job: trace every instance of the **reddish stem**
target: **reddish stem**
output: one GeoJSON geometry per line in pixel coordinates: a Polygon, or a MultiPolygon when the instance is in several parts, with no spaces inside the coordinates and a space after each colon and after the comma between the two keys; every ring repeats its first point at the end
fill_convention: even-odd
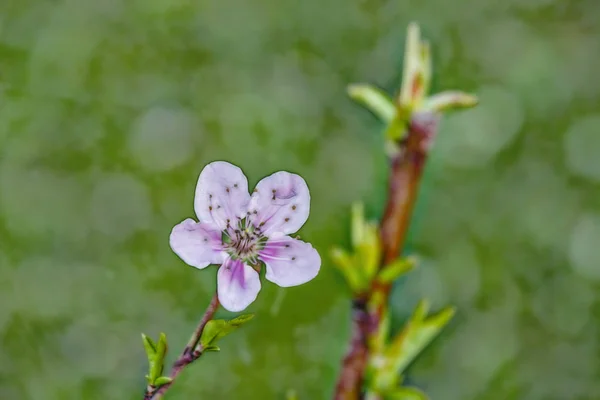
{"type": "MultiPolygon", "coordinates": [[[[399,146],[399,150],[391,159],[391,168],[388,186],[388,193],[384,215],[381,221],[380,230],[382,245],[382,257],[380,269],[395,260],[404,245],[428,152],[437,129],[438,115],[428,114],[414,114],[408,128],[408,133],[399,146]]],[[[368,338],[376,333],[386,311],[391,285],[374,282],[367,292],[356,296],[352,305],[353,316],[352,325],[352,335],[348,351],[342,362],[342,369],[336,387],[334,400],[358,400],[363,398],[363,380],[369,357],[368,338]],[[375,295],[382,299],[378,308],[369,310],[368,306],[369,300],[375,295]]]]}
{"type": "Polygon", "coordinates": [[[184,369],[187,366],[199,358],[203,353],[203,349],[199,346],[202,333],[207,324],[214,316],[219,306],[219,301],[216,292],[211,301],[194,332],[190,340],[178,358],[174,363],[169,376],[172,380],[171,382],[161,386],[158,388],[152,386],[148,386],[144,396],[144,400],[157,400],[162,399],[164,394],[173,384],[175,380],[184,369]]]}

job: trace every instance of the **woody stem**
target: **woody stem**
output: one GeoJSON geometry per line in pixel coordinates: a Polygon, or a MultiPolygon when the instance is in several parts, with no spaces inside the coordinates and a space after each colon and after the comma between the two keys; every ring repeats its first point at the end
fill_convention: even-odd
{"type": "MultiPolygon", "coordinates": [[[[409,123],[406,137],[399,145],[399,149],[391,158],[387,200],[383,218],[380,225],[380,233],[382,244],[382,258],[380,264],[380,269],[395,260],[404,245],[429,149],[432,140],[437,130],[438,116],[433,114],[415,114],[409,123]]],[[[366,292],[356,295],[352,304],[352,333],[349,348],[342,362],[342,369],[338,379],[334,395],[334,400],[361,400],[365,398],[363,385],[365,372],[369,359],[368,339],[377,333],[388,307],[388,300],[392,284],[383,284],[374,282],[366,292]],[[375,295],[380,299],[378,308],[369,308],[369,302],[375,295]]]]}

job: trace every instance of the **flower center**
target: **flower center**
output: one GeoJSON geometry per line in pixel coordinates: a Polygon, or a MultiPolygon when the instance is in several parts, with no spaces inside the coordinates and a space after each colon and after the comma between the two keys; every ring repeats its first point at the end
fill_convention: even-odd
{"type": "Polygon", "coordinates": [[[244,219],[241,220],[236,228],[230,227],[224,233],[224,239],[225,249],[233,259],[239,259],[250,265],[255,265],[258,261],[258,252],[263,248],[266,241],[266,238],[259,232],[255,230],[254,226],[244,219]]]}

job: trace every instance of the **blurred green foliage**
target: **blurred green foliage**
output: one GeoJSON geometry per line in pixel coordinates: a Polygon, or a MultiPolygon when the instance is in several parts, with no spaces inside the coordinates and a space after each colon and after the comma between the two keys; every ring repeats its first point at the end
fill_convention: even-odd
{"type": "Polygon", "coordinates": [[[169,338],[172,359],[186,342],[215,289],[215,271],[199,271],[184,265],[168,248],[171,226],[193,215],[193,192],[200,169],[210,161],[224,159],[242,167],[252,183],[281,168],[303,175],[311,188],[312,214],[300,235],[315,244],[325,258],[321,274],[312,283],[287,290],[268,284],[250,309],[256,320],[221,342],[221,353],[209,353],[185,372],[168,398],[279,399],[292,387],[301,399],[329,399],[348,336],[348,292],[325,255],[333,244],[348,248],[349,208],[352,201],[365,200],[370,218],[381,215],[386,173],[380,122],[346,97],[347,83],[368,81],[390,92],[398,86],[406,24],[417,20],[432,45],[434,92],[455,87],[478,94],[482,103],[475,109],[446,117],[430,161],[409,245],[424,260],[392,294],[395,329],[423,296],[431,300],[434,310],[451,303],[459,308],[451,325],[408,372],[410,381],[436,400],[591,400],[600,398],[599,344],[600,218],[600,82],[595,75],[600,58],[600,8],[593,0],[389,1],[349,1],[113,0],[4,0],[0,6],[0,399],[141,399],[148,363],[139,342],[141,331],[153,337],[164,331],[169,338]]]}

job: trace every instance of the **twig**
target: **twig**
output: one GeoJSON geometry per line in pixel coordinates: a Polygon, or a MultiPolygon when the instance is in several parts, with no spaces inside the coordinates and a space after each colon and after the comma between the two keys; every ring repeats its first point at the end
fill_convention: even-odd
{"type": "MultiPolygon", "coordinates": [[[[395,260],[404,244],[429,148],[437,130],[438,115],[430,113],[417,113],[412,116],[406,136],[399,146],[399,151],[392,157],[387,199],[384,215],[379,226],[382,243],[382,257],[380,269],[395,260]]],[[[363,380],[369,357],[368,339],[378,331],[382,318],[386,314],[391,285],[375,282],[367,292],[356,296],[353,300],[352,309],[353,314],[352,327],[352,336],[348,351],[342,362],[342,369],[336,387],[334,400],[358,400],[364,398],[363,387],[363,380]],[[377,309],[369,309],[369,300],[376,295],[383,299],[377,309]]]]}
{"type": "Polygon", "coordinates": [[[144,396],[144,400],[157,400],[162,399],[164,394],[172,385],[176,379],[186,366],[198,359],[202,354],[204,350],[200,344],[200,339],[203,331],[208,322],[212,319],[219,306],[219,301],[216,292],[189,341],[179,357],[174,363],[169,376],[172,380],[168,383],[157,388],[152,386],[148,386],[144,396]]]}

